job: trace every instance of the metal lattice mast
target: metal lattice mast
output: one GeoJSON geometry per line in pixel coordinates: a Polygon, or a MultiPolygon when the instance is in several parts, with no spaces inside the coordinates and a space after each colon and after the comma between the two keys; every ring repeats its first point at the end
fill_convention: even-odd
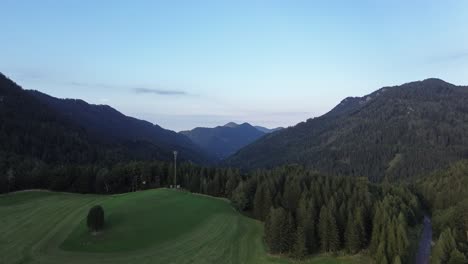
{"type": "Polygon", "coordinates": [[[174,157],[174,188],[177,188],[177,163],[176,165],[177,160],[177,156],[178,152],[177,151],[173,151],[174,157]]]}

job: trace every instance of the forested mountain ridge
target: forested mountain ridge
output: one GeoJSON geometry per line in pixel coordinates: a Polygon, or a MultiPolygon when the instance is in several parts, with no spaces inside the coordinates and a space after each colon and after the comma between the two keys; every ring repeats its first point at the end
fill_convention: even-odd
{"type": "Polygon", "coordinates": [[[179,150],[181,160],[205,163],[209,159],[189,139],[172,131],[168,131],[148,123],[127,117],[108,106],[92,106],[81,100],[61,100],[36,92],[25,90],[4,75],[0,73],[0,146],[0,173],[4,172],[11,168],[18,170],[28,170],[40,163],[51,164],[83,164],[102,163],[107,164],[121,161],[154,159],[165,160],[172,160],[172,150],[179,150]],[[147,129],[148,138],[124,138],[130,133],[134,133],[135,123],[147,129]],[[160,141],[148,141],[152,131],[159,131],[160,141]],[[105,127],[108,123],[120,125],[112,127],[105,127]],[[170,141],[171,137],[179,140],[170,141]],[[106,128],[109,133],[105,136],[106,128]],[[122,121],[128,121],[127,125],[122,121]],[[91,128],[94,123],[96,127],[91,128]]]}
{"type": "Polygon", "coordinates": [[[365,176],[376,182],[386,177],[395,178],[410,177],[444,167],[454,161],[468,157],[468,87],[453,85],[438,79],[427,79],[427,80],[408,83],[400,86],[385,87],[363,97],[347,98],[329,112],[321,117],[310,119],[295,126],[264,137],[242,149],[227,160],[227,164],[247,168],[272,167],[283,164],[298,163],[329,174],[365,176]]]}
{"type": "Polygon", "coordinates": [[[146,146],[150,147],[155,150],[157,154],[155,158],[162,160],[167,160],[172,159],[172,150],[178,150],[180,154],[179,159],[188,160],[201,163],[208,163],[210,159],[203,151],[192,143],[190,139],[173,131],[164,129],[159,126],[148,122],[124,115],[115,109],[107,105],[97,105],[89,104],[83,100],[71,99],[59,99],[37,91],[27,91],[40,101],[56,111],[67,120],[83,128],[94,138],[100,141],[113,144],[118,143],[127,145],[137,152],[145,152],[146,146]]]}
{"type": "Polygon", "coordinates": [[[257,129],[265,133],[271,133],[284,129],[284,127],[278,127],[270,129],[262,126],[253,126],[257,129]]]}
{"type": "Polygon", "coordinates": [[[221,160],[233,154],[240,149],[265,135],[265,133],[248,123],[238,124],[232,122],[222,126],[211,128],[198,127],[189,131],[182,131],[179,133],[185,135],[208,153],[220,160],[221,160]]]}
{"type": "Polygon", "coordinates": [[[45,162],[62,163],[74,162],[79,163],[88,162],[100,155],[98,149],[91,143],[89,138],[83,129],[63,120],[51,109],[30,95],[15,83],[0,73],[0,143],[1,147],[0,152],[0,169],[7,159],[11,159],[16,156],[32,158],[36,158],[45,162]]]}

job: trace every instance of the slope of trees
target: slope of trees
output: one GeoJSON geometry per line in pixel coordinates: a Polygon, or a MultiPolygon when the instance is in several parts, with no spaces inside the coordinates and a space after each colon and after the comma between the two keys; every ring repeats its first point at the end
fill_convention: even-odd
{"type": "MultiPolygon", "coordinates": [[[[95,106],[79,100],[61,100],[36,92],[24,90],[15,83],[0,73],[0,171],[6,167],[15,173],[27,169],[44,165],[72,164],[77,165],[91,164],[108,165],[131,160],[172,160],[172,150],[176,149],[180,151],[179,160],[199,162],[204,164],[210,161],[187,137],[161,128],[147,122],[127,117],[107,106],[95,106]]],[[[20,179],[23,173],[16,173],[20,179]]]]}
{"type": "Polygon", "coordinates": [[[77,126],[82,127],[84,131],[94,139],[100,142],[111,144],[122,144],[133,155],[139,157],[144,157],[144,153],[148,153],[159,160],[170,160],[172,156],[172,151],[176,149],[180,152],[179,159],[188,160],[198,163],[209,164],[210,158],[187,137],[173,131],[164,129],[149,122],[126,116],[108,105],[97,105],[89,104],[83,100],[69,99],[59,99],[37,91],[26,91],[26,92],[51,109],[62,119],[77,126]]]}
{"type": "Polygon", "coordinates": [[[254,195],[245,195],[254,197],[251,207],[247,207],[243,210],[252,210],[255,216],[261,219],[265,219],[265,241],[272,253],[284,254],[299,258],[319,252],[332,252],[345,251],[351,255],[365,249],[370,249],[371,254],[375,257],[378,263],[392,263],[396,260],[408,261],[409,255],[408,229],[419,221],[421,216],[418,200],[408,189],[404,187],[373,185],[363,178],[335,177],[326,176],[297,167],[288,166],[268,171],[256,171],[245,183],[256,186],[254,195]],[[265,206],[270,206],[270,210],[265,216],[265,206]]]}
{"type": "Polygon", "coordinates": [[[227,165],[250,169],[275,167],[284,164],[300,164],[327,174],[336,175],[367,176],[372,182],[377,182],[386,177],[401,179],[409,178],[448,166],[452,162],[468,157],[468,87],[457,86],[435,79],[430,79],[423,81],[410,83],[394,87],[386,87],[364,97],[345,99],[329,113],[317,118],[310,119],[295,126],[264,137],[242,149],[227,160],[227,165]]]}
{"type": "Polygon", "coordinates": [[[432,213],[433,235],[436,241],[431,258],[432,263],[468,263],[468,168],[468,161],[464,160],[454,164],[448,170],[441,170],[419,180],[415,183],[415,188],[432,213]]]}

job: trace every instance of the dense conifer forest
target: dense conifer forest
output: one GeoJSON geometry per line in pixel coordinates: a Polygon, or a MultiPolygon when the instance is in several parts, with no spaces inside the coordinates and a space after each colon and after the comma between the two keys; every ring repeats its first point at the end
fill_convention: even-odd
{"type": "Polygon", "coordinates": [[[432,217],[435,245],[433,249],[432,259],[432,263],[467,263],[468,239],[468,161],[464,160],[453,164],[449,169],[436,172],[429,176],[417,181],[415,187],[417,191],[426,205],[431,211],[432,217]],[[466,253],[463,256],[462,252],[466,253]]]}

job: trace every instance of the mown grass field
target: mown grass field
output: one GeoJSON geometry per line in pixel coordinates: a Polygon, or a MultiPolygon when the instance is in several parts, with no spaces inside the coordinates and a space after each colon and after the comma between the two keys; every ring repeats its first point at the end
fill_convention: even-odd
{"type": "MultiPolygon", "coordinates": [[[[233,209],[227,201],[210,197],[164,189],[109,196],[73,194],[34,191],[17,193],[0,196],[0,263],[159,263],[300,263],[281,258],[267,255],[262,242],[263,227],[261,223],[241,215],[233,209]],[[106,228],[101,234],[94,236],[88,233],[85,224],[85,219],[88,209],[97,204],[103,205],[106,216],[106,228]]],[[[368,259],[361,257],[334,257],[318,256],[303,262],[308,264],[323,263],[367,263],[368,259]]]]}

